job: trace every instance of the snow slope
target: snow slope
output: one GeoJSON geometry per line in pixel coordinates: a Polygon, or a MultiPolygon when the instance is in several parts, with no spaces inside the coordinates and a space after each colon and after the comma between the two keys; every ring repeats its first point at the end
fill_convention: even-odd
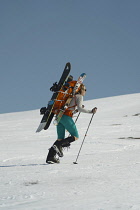
{"type": "Polygon", "coordinates": [[[35,132],[41,118],[38,110],[18,113],[0,114],[0,208],[6,210],[24,210],[28,209],[33,210],[50,210],[54,209],[61,210],[65,209],[70,210],[112,210],[116,209],[127,210],[140,210],[140,93],[136,94],[126,95],[87,101],[83,104],[88,108],[98,107],[98,111],[94,117],[82,148],[77,165],[73,164],[75,160],[89,122],[91,118],[90,114],[81,113],[80,117],[77,123],[78,131],[79,129],[80,139],[72,144],[70,150],[65,150],[60,164],[49,165],[45,164],[45,161],[48,149],[56,139],[56,134],[55,127],[52,123],[48,131],[43,131],[37,134],[35,132]]]}

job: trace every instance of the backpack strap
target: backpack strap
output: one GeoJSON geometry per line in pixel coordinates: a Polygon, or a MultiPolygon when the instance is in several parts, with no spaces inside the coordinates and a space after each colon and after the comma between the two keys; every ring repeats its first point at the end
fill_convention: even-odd
{"type": "MultiPolygon", "coordinates": [[[[75,105],[71,106],[68,106],[67,110],[70,110],[68,109],[73,108],[77,106],[76,100],[76,96],[74,94],[74,97],[75,105]]],[[[73,111],[72,109],[71,111],[73,111]]]]}

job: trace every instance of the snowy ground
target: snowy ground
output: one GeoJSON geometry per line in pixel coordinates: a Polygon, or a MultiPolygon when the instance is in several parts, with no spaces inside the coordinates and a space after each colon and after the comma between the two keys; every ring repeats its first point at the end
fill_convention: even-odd
{"type": "Polygon", "coordinates": [[[6,210],[43,210],[50,210],[54,209],[61,210],[112,210],[116,209],[127,210],[140,210],[140,94],[135,94],[106,98],[87,101],[83,104],[88,108],[98,107],[98,111],[93,120],[79,157],[77,165],[73,164],[77,155],[86,130],[91,117],[91,115],[82,113],[77,123],[80,136],[78,141],[73,143],[70,150],[66,150],[60,164],[49,165],[45,164],[45,161],[48,149],[56,139],[55,126],[52,124],[48,131],[43,131],[37,134],[35,132],[41,118],[38,110],[26,112],[5,114],[0,114],[0,208],[6,210]]]}

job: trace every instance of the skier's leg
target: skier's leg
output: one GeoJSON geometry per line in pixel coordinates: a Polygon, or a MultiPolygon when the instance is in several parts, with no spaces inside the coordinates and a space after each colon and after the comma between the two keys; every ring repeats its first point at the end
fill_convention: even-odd
{"type": "Polygon", "coordinates": [[[63,118],[61,123],[65,126],[65,128],[70,134],[70,135],[75,137],[75,140],[78,140],[79,136],[77,128],[73,120],[70,116],[63,115],[63,118]]]}
{"type": "Polygon", "coordinates": [[[60,143],[61,140],[65,138],[65,129],[64,125],[60,122],[59,123],[57,126],[57,131],[58,139],[54,142],[53,146],[52,146],[54,150],[55,150],[59,157],[63,157],[62,145],[60,143]]]}
{"type": "Polygon", "coordinates": [[[72,142],[78,139],[79,137],[77,129],[75,124],[72,118],[68,116],[64,115],[63,116],[60,122],[57,127],[58,135],[58,140],[55,142],[53,147],[58,155],[61,157],[63,156],[62,147],[69,147],[71,142],[72,142]],[[63,131],[63,129],[69,130],[68,131],[71,135],[70,137],[64,138],[65,135],[64,134],[62,131],[63,131]]]}
{"type": "Polygon", "coordinates": [[[65,138],[65,127],[60,121],[57,126],[57,139],[60,140],[65,138]]]}
{"type": "MultiPolygon", "coordinates": [[[[59,151],[60,150],[60,154],[57,154],[62,157],[63,156],[62,147],[62,146],[58,144],[58,141],[55,141],[53,145],[49,150],[48,156],[47,157],[46,162],[52,162],[50,161],[58,163],[58,159],[56,159],[56,153],[59,153],[59,151]],[[55,150],[57,149],[56,146],[58,147],[59,150],[58,151],[55,150]]],[[[59,138],[63,139],[65,136],[65,128],[60,122],[57,127],[57,133],[59,138]]]]}

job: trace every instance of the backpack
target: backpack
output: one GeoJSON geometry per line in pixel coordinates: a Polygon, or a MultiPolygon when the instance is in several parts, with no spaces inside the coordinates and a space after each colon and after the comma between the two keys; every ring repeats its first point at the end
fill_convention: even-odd
{"type": "Polygon", "coordinates": [[[66,102],[68,98],[72,98],[74,96],[72,95],[73,89],[77,81],[71,81],[66,83],[65,84],[58,92],[59,92],[57,99],[55,99],[55,103],[52,111],[54,114],[58,114],[61,109],[62,109],[66,102]]]}

